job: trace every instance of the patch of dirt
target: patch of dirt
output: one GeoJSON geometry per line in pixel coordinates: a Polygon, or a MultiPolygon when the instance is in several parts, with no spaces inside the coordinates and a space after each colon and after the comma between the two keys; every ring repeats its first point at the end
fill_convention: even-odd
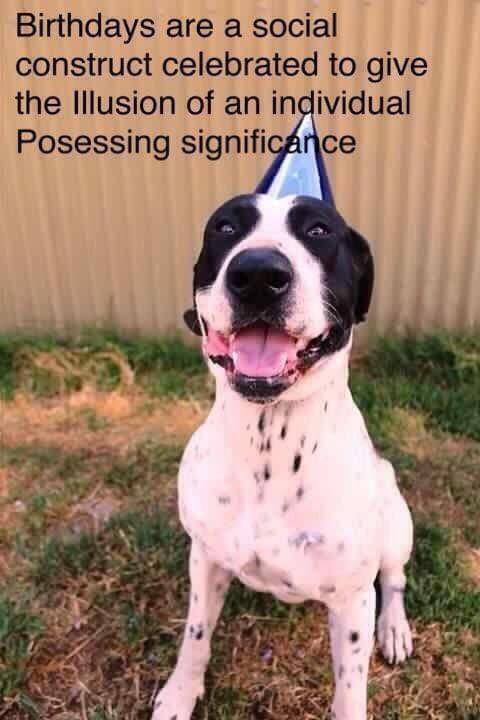
{"type": "Polygon", "coordinates": [[[118,391],[114,391],[110,393],[100,393],[94,387],[86,385],[82,390],[69,396],[67,401],[69,406],[73,409],[92,409],[100,415],[109,418],[116,420],[128,417],[134,410],[134,404],[132,396],[118,391]]]}
{"type": "Polygon", "coordinates": [[[96,534],[100,532],[108,522],[113,515],[121,509],[121,501],[110,492],[99,484],[90,495],[74,505],[61,525],[55,529],[55,534],[63,536],[74,536],[86,532],[96,534]]]}
{"type": "Polygon", "coordinates": [[[152,400],[139,390],[124,392],[99,392],[88,386],[79,392],[63,396],[54,400],[39,401],[18,393],[14,401],[5,405],[2,421],[2,441],[8,445],[38,443],[44,445],[56,445],[71,451],[85,447],[116,447],[130,443],[131,437],[156,436],[160,439],[175,439],[183,443],[206,417],[208,407],[194,400],[152,400]],[[90,410],[98,417],[112,421],[99,429],[90,429],[84,412],[90,410]]]}
{"type": "Polygon", "coordinates": [[[470,576],[474,583],[480,588],[480,549],[468,548],[465,552],[466,566],[470,576]]]}
{"type": "Polygon", "coordinates": [[[470,439],[438,431],[432,432],[426,427],[426,417],[420,413],[396,407],[391,413],[391,424],[390,429],[397,445],[417,461],[399,473],[401,488],[409,504],[418,513],[436,517],[443,523],[461,532],[466,528],[471,528],[474,522],[473,514],[475,486],[480,468],[480,444],[470,439]]]}
{"type": "Polygon", "coordinates": [[[166,434],[180,436],[189,436],[201,423],[207,417],[208,409],[196,402],[181,400],[175,403],[169,403],[160,407],[155,414],[157,422],[159,422],[166,434]]]}
{"type": "Polygon", "coordinates": [[[8,469],[0,467],[0,501],[1,501],[8,497],[9,490],[8,469]]]}
{"type": "Polygon", "coordinates": [[[18,511],[14,503],[9,501],[10,485],[9,469],[0,467],[0,528],[4,529],[10,525],[18,511]]]}

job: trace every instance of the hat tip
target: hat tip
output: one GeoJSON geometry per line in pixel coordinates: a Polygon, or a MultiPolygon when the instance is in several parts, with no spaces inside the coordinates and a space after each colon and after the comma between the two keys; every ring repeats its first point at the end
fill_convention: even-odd
{"type": "Polygon", "coordinates": [[[315,197],[334,206],[334,201],[315,126],[313,113],[309,112],[301,116],[293,132],[288,138],[296,139],[296,148],[292,152],[293,143],[286,142],[280,152],[276,157],[257,187],[256,192],[260,194],[265,194],[278,199],[290,195],[303,195],[315,197]]]}

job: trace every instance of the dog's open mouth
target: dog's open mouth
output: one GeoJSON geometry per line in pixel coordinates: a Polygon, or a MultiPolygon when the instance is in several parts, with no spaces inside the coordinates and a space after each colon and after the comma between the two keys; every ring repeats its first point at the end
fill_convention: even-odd
{"type": "Polygon", "coordinates": [[[236,331],[227,337],[210,328],[204,343],[205,351],[212,361],[222,366],[230,376],[248,378],[258,381],[262,380],[272,383],[283,381],[294,381],[299,374],[307,370],[325,355],[330,353],[334,348],[338,331],[336,326],[330,327],[319,336],[309,341],[304,338],[297,338],[280,329],[262,321],[258,321],[236,331]]]}

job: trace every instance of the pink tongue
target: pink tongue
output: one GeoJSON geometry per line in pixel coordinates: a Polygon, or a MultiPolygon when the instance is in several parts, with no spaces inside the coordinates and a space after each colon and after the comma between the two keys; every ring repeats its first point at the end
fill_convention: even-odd
{"type": "Polygon", "coordinates": [[[235,336],[231,342],[230,351],[236,370],[242,374],[253,377],[271,377],[282,373],[288,360],[294,360],[296,356],[295,340],[279,330],[259,324],[240,331],[235,336]]]}

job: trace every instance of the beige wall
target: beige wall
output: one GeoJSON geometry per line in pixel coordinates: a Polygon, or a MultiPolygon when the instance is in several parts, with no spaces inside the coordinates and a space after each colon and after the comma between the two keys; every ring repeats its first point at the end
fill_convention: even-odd
{"type": "MultiPolygon", "coordinates": [[[[234,15],[247,19],[255,14],[298,15],[307,9],[324,15],[334,7],[340,14],[341,36],[334,49],[362,57],[392,49],[398,54],[426,56],[432,66],[428,77],[416,83],[413,118],[319,120],[319,129],[355,133],[360,144],[357,153],[327,159],[339,209],[373,244],[377,265],[377,286],[368,328],[371,333],[390,329],[479,326],[480,320],[479,146],[480,2],[473,0],[345,0],[314,2],[275,0],[269,2],[125,0],[28,1],[2,0],[3,39],[2,80],[2,180],[0,329],[71,329],[102,322],[118,324],[122,329],[154,333],[181,326],[181,314],[190,299],[191,267],[200,242],[202,225],[209,212],[230,194],[251,189],[271,158],[253,157],[227,158],[216,163],[180,155],[168,164],[141,158],[87,157],[76,159],[15,154],[15,127],[32,125],[43,131],[81,131],[87,122],[50,118],[21,120],[15,116],[12,97],[24,84],[14,74],[13,59],[20,54],[82,54],[99,49],[106,54],[119,51],[118,43],[81,41],[65,43],[15,40],[15,10],[39,9],[53,13],[68,9],[86,16],[100,9],[111,15],[211,15],[217,19],[234,15]]],[[[313,48],[314,42],[251,42],[248,49],[237,40],[230,44],[239,54],[283,52],[298,53],[313,48]]],[[[205,124],[196,119],[139,120],[141,129],[182,133],[205,124]]],[[[141,82],[117,81],[95,83],[96,88],[120,93],[136,87],[142,92],[166,93],[158,78],[141,82]]],[[[275,82],[218,81],[214,82],[219,97],[230,92],[268,93],[275,82]]],[[[221,116],[211,119],[211,130],[226,131],[254,125],[256,120],[236,121],[221,116]]],[[[131,127],[132,120],[89,120],[89,131],[131,127]]],[[[28,82],[33,91],[63,93],[65,80],[28,82]]],[[[177,88],[180,99],[187,92],[206,91],[213,81],[188,81],[177,88]]],[[[163,54],[160,39],[126,46],[126,52],[151,50],[153,54],[163,54]]],[[[167,52],[189,53],[201,46],[199,42],[170,40],[167,52]]],[[[352,81],[327,81],[314,84],[330,92],[356,87],[352,81]]],[[[284,93],[310,89],[311,82],[296,80],[277,85],[284,93]]],[[[285,133],[295,122],[291,117],[268,121],[269,128],[285,133]]],[[[387,82],[383,93],[413,85],[412,80],[387,82]]],[[[223,42],[208,40],[206,49],[211,53],[223,49],[223,42]]],[[[329,52],[333,45],[323,41],[320,47],[329,52]]]]}

